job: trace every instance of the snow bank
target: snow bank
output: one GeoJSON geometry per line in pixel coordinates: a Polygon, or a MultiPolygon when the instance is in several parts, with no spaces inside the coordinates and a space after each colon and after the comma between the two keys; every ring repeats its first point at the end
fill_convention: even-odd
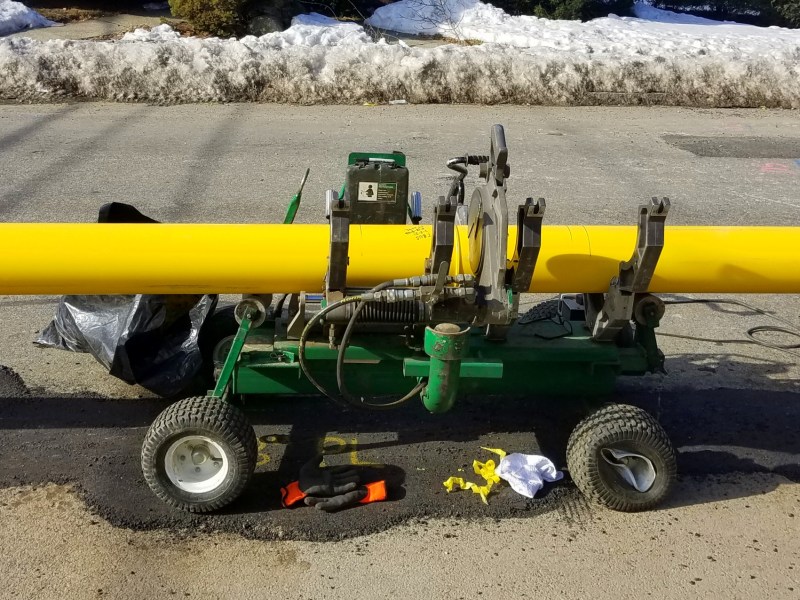
{"type": "MultiPolygon", "coordinates": [[[[0,98],[28,101],[69,97],[166,103],[221,101],[291,102],[300,104],[381,102],[401,98],[413,103],[504,103],[566,105],[633,104],[641,103],[691,106],[800,107],[800,31],[731,24],[713,24],[679,21],[668,15],[655,13],[656,20],[610,17],[584,23],[511,16],[474,0],[446,0],[463,7],[459,23],[473,37],[484,36],[489,43],[476,46],[448,45],[435,48],[418,48],[372,41],[361,26],[309,14],[296,19],[287,31],[238,40],[184,38],[166,26],[137,31],[118,42],[0,40],[0,98]]],[[[394,29],[410,20],[396,16],[409,5],[407,0],[378,9],[370,23],[389,17],[394,29]]]]}
{"type": "Polygon", "coordinates": [[[643,3],[634,4],[635,18],[611,16],[586,22],[543,19],[531,16],[511,16],[500,9],[476,0],[402,0],[377,9],[366,25],[411,34],[441,35],[463,40],[476,40],[538,50],[563,52],[573,56],[608,55],[614,57],[653,57],[674,58],[712,55],[733,60],[768,56],[772,53],[792,53],[800,49],[800,31],[773,27],[769,28],[718,21],[658,9],[643,3]]]}
{"type": "Polygon", "coordinates": [[[19,2],[8,0],[0,0],[0,36],[4,36],[24,30],[58,25],[46,19],[38,13],[19,2]]]}
{"type": "MultiPolygon", "coordinates": [[[[636,2],[633,7],[634,16],[640,19],[664,23],[695,25],[719,25],[720,23],[737,25],[738,23],[727,21],[717,21],[684,13],[678,13],[666,10],[656,8],[651,5],[644,2],[636,2]]],[[[706,10],[711,10],[711,6],[699,7],[706,10]]]]}
{"type": "MultiPolygon", "coordinates": [[[[292,21],[292,26],[283,32],[270,33],[260,37],[247,36],[238,41],[254,50],[279,49],[294,46],[314,46],[329,47],[341,45],[358,45],[371,44],[372,40],[360,25],[350,22],[343,22],[315,13],[295,17],[292,21]]],[[[210,41],[191,37],[183,38],[168,25],[160,25],[149,29],[138,29],[124,35],[122,41],[127,42],[131,41],[165,43],[176,42],[200,50],[203,41],[210,41]]],[[[220,43],[220,40],[214,39],[211,43],[220,43]]]]}

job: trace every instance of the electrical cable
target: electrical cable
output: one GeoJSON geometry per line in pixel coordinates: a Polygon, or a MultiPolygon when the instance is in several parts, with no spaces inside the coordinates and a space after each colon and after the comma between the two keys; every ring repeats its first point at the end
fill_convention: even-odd
{"type": "Polygon", "coordinates": [[[777,344],[756,338],[756,334],[766,332],[780,333],[800,338],[800,328],[790,321],[781,317],[769,313],[763,310],[739,300],[720,298],[699,299],[692,298],[680,300],[663,300],[664,304],[678,305],[683,304],[728,304],[737,305],[785,324],[789,328],[772,325],[760,325],[752,327],[745,331],[745,336],[754,343],[761,346],[786,352],[795,356],[800,356],[800,353],[792,351],[800,348],[800,342],[787,344],[777,344]]]}

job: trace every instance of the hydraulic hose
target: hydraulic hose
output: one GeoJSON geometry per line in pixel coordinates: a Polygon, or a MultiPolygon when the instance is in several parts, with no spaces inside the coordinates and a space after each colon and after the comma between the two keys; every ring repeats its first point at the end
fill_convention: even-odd
{"type": "MultiPolygon", "coordinates": [[[[390,402],[378,404],[369,402],[363,397],[357,398],[350,394],[344,382],[343,370],[345,354],[357,319],[366,304],[361,295],[357,295],[344,298],[327,306],[311,318],[304,328],[301,334],[298,346],[298,361],[305,376],[319,392],[344,408],[352,407],[371,410],[382,410],[394,408],[408,401],[420,393],[425,386],[423,382],[418,383],[412,390],[402,397],[390,402]],[[355,302],[359,303],[350,318],[339,347],[337,355],[336,374],[340,395],[333,394],[318,382],[310,372],[306,359],[305,350],[308,337],[311,331],[322,319],[328,313],[340,307],[355,302]]],[[[388,280],[370,289],[367,293],[374,293],[393,286],[407,284],[406,280],[388,280]]]]}
{"type": "MultiPolygon", "coordinates": [[[[345,383],[343,370],[346,352],[356,323],[359,315],[368,303],[362,299],[357,306],[349,320],[340,342],[336,365],[336,376],[338,386],[342,399],[350,405],[363,409],[376,410],[385,410],[394,408],[410,400],[421,392],[425,386],[425,382],[420,382],[405,395],[398,399],[388,402],[378,404],[368,401],[363,397],[358,398],[349,393],[345,383]]],[[[377,292],[392,286],[394,281],[387,281],[371,289],[370,293],[377,292]]]]}
{"type": "Polygon", "coordinates": [[[352,303],[361,301],[361,296],[350,296],[328,305],[311,318],[304,328],[301,334],[298,345],[298,361],[302,371],[309,381],[320,393],[329,398],[341,406],[346,408],[347,404],[343,403],[340,398],[333,395],[318,382],[311,374],[305,359],[305,348],[308,336],[315,325],[329,312],[341,306],[352,303]]]}
{"type": "Polygon", "coordinates": [[[664,304],[678,305],[685,304],[728,304],[740,306],[784,324],[789,327],[784,327],[772,325],[757,325],[746,330],[745,335],[751,342],[764,347],[782,351],[795,356],[800,356],[800,352],[795,352],[796,349],[800,349],[800,342],[796,343],[778,344],[757,338],[755,334],[767,332],[779,333],[800,338],[800,330],[794,323],[776,315],[769,313],[764,310],[739,300],[724,298],[688,298],[675,300],[669,299],[663,300],[664,304]]]}

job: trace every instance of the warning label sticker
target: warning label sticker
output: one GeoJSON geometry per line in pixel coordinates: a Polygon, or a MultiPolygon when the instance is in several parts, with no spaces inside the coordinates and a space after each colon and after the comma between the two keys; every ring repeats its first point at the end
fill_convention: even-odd
{"type": "Polygon", "coordinates": [[[385,202],[392,203],[396,202],[397,190],[397,183],[360,182],[358,183],[358,201],[385,202]]]}

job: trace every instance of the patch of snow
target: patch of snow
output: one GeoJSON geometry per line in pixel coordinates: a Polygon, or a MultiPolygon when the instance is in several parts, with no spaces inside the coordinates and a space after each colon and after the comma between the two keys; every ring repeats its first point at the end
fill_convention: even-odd
{"type": "Polygon", "coordinates": [[[648,56],[669,58],[719,55],[735,59],[760,56],[794,50],[800,46],[800,30],[768,28],[712,20],[658,9],[641,2],[634,4],[635,17],[620,17],[613,15],[586,22],[543,19],[531,16],[512,16],[493,6],[476,0],[401,0],[377,9],[365,23],[370,26],[409,34],[440,35],[463,40],[476,40],[544,51],[555,51],[576,56],[597,54],[631,58],[648,56]]]}
{"type": "MultiPolygon", "coordinates": [[[[634,16],[640,19],[654,22],[678,24],[691,25],[719,25],[720,23],[731,24],[738,24],[730,21],[717,21],[684,13],[680,13],[656,8],[651,5],[644,2],[636,2],[633,7],[634,16]]],[[[710,6],[693,7],[693,8],[711,10],[710,6]]]]}
{"type": "MultiPolygon", "coordinates": [[[[732,106],[800,108],[800,31],[711,22],[686,22],[665,11],[650,12],[648,19],[611,16],[585,23],[510,16],[496,8],[473,0],[440,0],[450,7],[461,6],[458,22],[465,37],[485,40],[481,46],[448,45],[432,48],[418,48],[372,40],[363,27],[314,14],[297,17],[287,31],[238,39],[183,37],[166,25],[127,34],[121,41],[34,41],[27,38],[0,40],[0,99],[44,100],[68,97],[167,103],[220,101],[288,102],[301,104],[383,102],[404,98],[410,103],[505,103],[561,105],[632,104],[640,103],[712,107],[732,106]]],[[[412,0],[403,0],[378,10],[369,22],[395,30],[419,28],[419,22],[402,16],[412,0]]],[[[446,24],[440,18],[434,25],[442,29],[446,24]]]]}
{"type": "MultiPolygon", "coordinates": [[[[356,45],[373,43],[371,39],[360,25],[350,22],[343,22],[315,13],[294,17],[292,24],[286,31],[266,34],[260,37],[247,36],[238,41],[254,50],[270,48],[277,49],[295,46],[316,46],[329,47],[341,45],[356,45]]],[[[152,42],[172,42],[196,48],[203,41],[194,37],[183,37],[168,25],[164,24],[149,29],[138,29],[123,36],[123,41],[152,42]]]]}
{"type": "Polygon", "coordinates": [[[258,38],[250,36],[241,40],[253,48],[284,48],[292,46],[323,47],[329,47],[345,45],[357,45],[371,44],[372,40],[367,34],[362,26],[352,22],[342,22],[317,13],[312,13],[293,17],[291,26],[285,31],[266,34],[258,38]]]}
{"type": "Polygon", "coordinates": [[[59,25],[44,18],[40,14],[21,3],[11,0],[0,0],[0,36],[4,36],[25,30],[59,25]]]}
{"type": "Polygon", "coordinates": [[[161,24],[150,29],[142,28],[138,28],[131,32],[125,33],[122,38],[122,42],[152,42],[156,43],[161,42],[176,42],[182,39],[188,40],[193,38],[182,38],[179,32],[173,30],[172,27],[166,24],[161,24]]]}

